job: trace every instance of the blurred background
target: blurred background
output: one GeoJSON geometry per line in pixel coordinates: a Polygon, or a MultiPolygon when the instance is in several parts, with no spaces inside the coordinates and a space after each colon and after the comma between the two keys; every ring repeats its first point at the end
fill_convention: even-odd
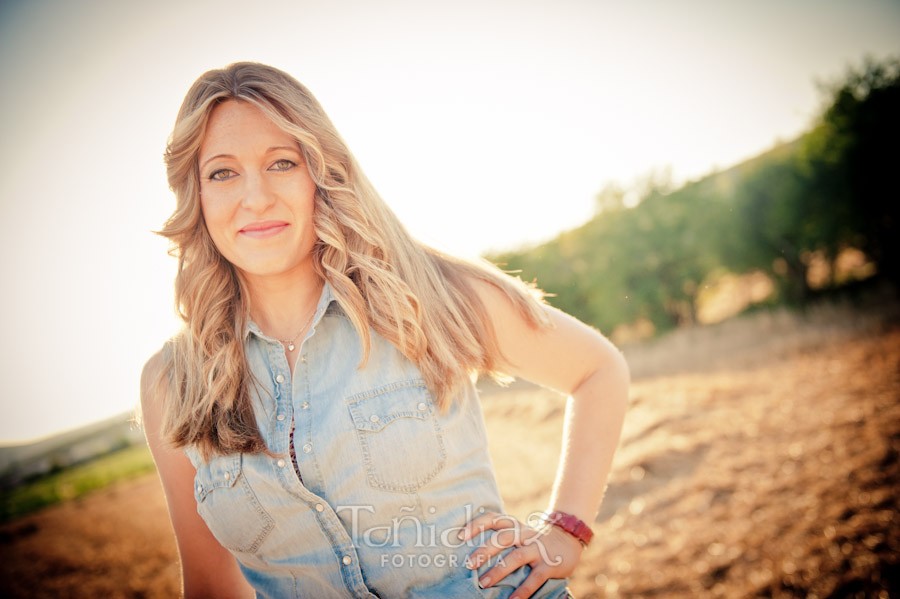
{"type": "MultiPolygon", "coordinates": [[[[758,2],[461,2],[344,1],[111,3],[107,0],[13,0],[0,3],[0,73],[2,77],[0,211],[5,232],[0,241],[4,275],[0,465],[4,522],[0,550],[33,564],[11,595],[43,580],[48,596],[166,596],[178,582],[165,510],[141,436],[122,416],[136,405],[141,364],[178,328],[171,303],[174,263],[155,234],[175,205],[165,182],[162,153],[183,94],[200,73],[239,60],[258,60],[288,71],[313,90],[382,195],[418,238],[455,254],[486,257],[554,294],[549,302],[600,329],[626,351],[635,381],[633,404],[607,498],[596,523],[609,539],[591,550],[572,586],[579,596],[900,596],[896,574],[900,537],[895,495],[900,444],[900,339],[897,328],[900,125],[900,3],[893,0],[758,2]],[[123,529],[91,515],[121,513],[125,523],[146,508],[137,548],[106,549],[123,529]],[[86,536],[76,523],[97,531],[96,554],[77,544],[58,555],[49,549],[86,536]],[[103,575],[87,583],[86,567],[71,556],[89,557],[103,575]],[[36,359],[48,351],[60,354],[53,364],[36,359]]],[[[510,511],[542,509],[558,451],[562,399],[519,385],[506,390],[485,389],[488,426],[521,426],[529,444],[495,443],[498,476],[510,511]],[[545,476],[534,477],[535,463],[516,463],[520,454],[541,462],[545,476]]],[[[22,562],[2,559],[11,572],[22,572],[22,562]]]]}

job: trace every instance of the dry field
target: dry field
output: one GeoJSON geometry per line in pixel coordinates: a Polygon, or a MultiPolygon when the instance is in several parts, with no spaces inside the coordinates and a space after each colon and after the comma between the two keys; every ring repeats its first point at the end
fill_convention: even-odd
{"type": "MultiPolygon", "coordinates": [[[[627,352],[635,367],[632,401],[608,492],[595,524],[596,537],[571,580],[571,588],[579,598],[695,597],[854,597],[879,598],[900,597],[900,335],[895,302],[886,310],[831,309],[803,318],[761,314],[627,352]]],[[[179,589],[176,556],[159,483],[154,474],[106,488],[82,499],[51,507],[0,528],[0,597],[175,597],[179,589]]],[[[499,480],[508,511],[520,517],[545,507],[557,455],[565,399],[543,391],[520,387],[485,394],[483,403],[499,480]]]]}

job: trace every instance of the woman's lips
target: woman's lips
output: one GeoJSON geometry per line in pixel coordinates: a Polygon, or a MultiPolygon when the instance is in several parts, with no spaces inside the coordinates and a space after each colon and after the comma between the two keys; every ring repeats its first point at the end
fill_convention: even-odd
{"type": "Polygon", "coordinates": [[[290,224],[284,221],[261,221],[248,224],[239,230],[239,233],[255,239],[261,239],[275,236],[285,229],[290,224]]]}

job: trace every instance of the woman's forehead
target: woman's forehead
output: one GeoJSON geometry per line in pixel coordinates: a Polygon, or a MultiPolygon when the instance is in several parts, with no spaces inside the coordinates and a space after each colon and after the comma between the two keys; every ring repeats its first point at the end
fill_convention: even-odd
{"type": "Polygon", "coordinates": [[[216,154],[223,153],[232,154],[241,150],[265,150],[271,147],[286,147],[299,150],[298,145],[294,137],[282,129],[274,122],[258,107],[251,102],[230,100],[216,106],[211,113],[204,137],[201,143],[199,157],[201,162],[216,154]]]}

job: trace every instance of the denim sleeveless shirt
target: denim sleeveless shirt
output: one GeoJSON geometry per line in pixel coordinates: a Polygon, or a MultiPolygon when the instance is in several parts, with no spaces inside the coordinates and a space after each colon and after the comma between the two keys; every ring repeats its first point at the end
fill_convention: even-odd
{"type": "MultiPolygon", "coordinates": [[[[489,589],[479,589],[477,579],[510,550],[506,550],[476,571],[465,568],[465,557],[496,532],[490,530],[465,543],[457,540],[458,529],[483,510],[504,513],[489,454],[483,418],[474,385],[468,384],[445,414],[440,412],[417,367],[384,338],[371,331],[371,350],[366,366],[357,368],[363,353],[359,336],[325,282],[310,331],[302,343],[293,376],[280,341],[265,335],[251,322],[244,342],[255,385],[254,406],[258,427],[274,457],[262,454],[233,454],[204,461],[193,447],[185,450],[196,470],[194,490],[198,511],[217,540],[233,554],[259,598],[504,599],[527,577],[531,567],[523,566],[489,589]],[[289,453],[292,420],[297,463],[302,480],[294,470],[289,453]]],[[[550,579],[532,596],[538,599],[557,599],[566,596],[566,579],[550,579]]]]}

